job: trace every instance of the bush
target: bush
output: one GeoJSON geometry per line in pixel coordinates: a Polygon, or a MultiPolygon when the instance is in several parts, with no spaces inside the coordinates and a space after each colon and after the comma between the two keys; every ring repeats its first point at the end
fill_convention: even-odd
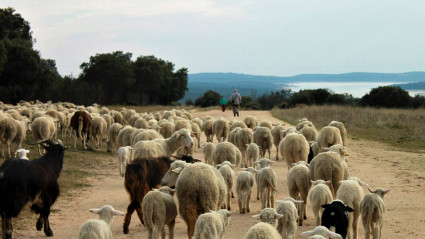
{"type": "Polygon", "coordinates": [[[206,91],[202,97],[198,97],[195,101],[195,106],[206,107],[217,105],[219,104],[219,99],[220,101],[221,95],[215,91],[209,90],[207,91],[206,91]]]}
{"type": "Polygon", "coordinates": [[[185,105],[190,106],[194,105],[193,101],[191,100],[193,99],[188,99],[185,101],[185,105]]]}
{"type": "Polygon", "coordinates": [[[412,98],[407,91],[403,90],[400,86],[395,87],[391,86],[382,86],[377,88],[373,88],[370,93],[363,96],[359,102],[360,106],[382,107],[391,108],[406,108],[411,107],[412,98]]]}
{"type": "Polygon", "coordinates": [[[248,103],[243,105],[243,108],[246,108],[254,110],[261,110],[261,105],[257,102],[252,102],[252,101],[248,103]]]}

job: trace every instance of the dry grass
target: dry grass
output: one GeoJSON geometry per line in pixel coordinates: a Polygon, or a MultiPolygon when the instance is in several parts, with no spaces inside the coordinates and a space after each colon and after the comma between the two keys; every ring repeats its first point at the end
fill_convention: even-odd
{"type": "Polygon", "coordinates": [[[318,129],[329,124],[333,120],[343,122],[352,140],[362,138],[385,142],[393,146],[413,151],[424,151],[425,147],[425,109],[405,110],[407,109],[384,109],[364,108],[344,106],[306,106],[289,109],[272,109],[273,116],[293,124],[297,124],[298,120],[305,117],[312,121],[318,129]]]}

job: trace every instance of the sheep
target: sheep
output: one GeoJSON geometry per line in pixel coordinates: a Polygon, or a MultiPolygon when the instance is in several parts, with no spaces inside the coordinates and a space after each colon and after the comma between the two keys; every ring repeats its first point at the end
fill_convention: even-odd
{"type": "Polygon", "coordinates": [[[181,147],[177,150],[176,155],[184,155],[182,154],[189,155],[194,155],[198,147],[198,143],[197,138],[193,135],[192,134],[193,145],[192,147],[184,146],[181,147]]]}
{"type": "Polygon", "coordinates": [[[319,152],[319,149],[317,145],[317,142],[314,141],[310,141],[309,144],[310,148],[309,152],[308,159],[307,163],[310,164],[313,158],[317,156],[319,152]]]}
{"type": "MultiPolygon", "coordinates": [[[[11,153],[10,144],[14,141],[17,145],[17,149],[21,149],[22,143],[25,139],[27,130],[30,123],[29,119],[18,120],[10,118],[5,118],[0,120],[0,140],[2,144],[6,144],[8,149],[8,157],[10,157],[11,153]]],[[[1,145],[2,149],[2,154],[5,158],[5,154],[3,150],[3,147],[1,145]]]]}
{"type": "Polygon", "coordinates": [[[260,153],[261,157],[264,157],[267,149],[269,157],[270,159],[270,153],[272,145],[273,139],[273,137],[269,128],[265,127],[257,127],[253,134],[254,139],[254,143],[255,143],[260,146],[260,153]]]}
{"type": "Polygon", "coordinates": [[[126,126],[125,126],[119,131],[118,136],[118,143],[120,147],[126,146],[130,146],[132,144],[131,140],[131,136],[134,131],[137,130],[137,129],[128,125],[126,126]]]}
{"type": "Polygon", "coordinates": [[[196,123],[200,128],[201,130],[203,127],[203,121],[199,118],[194,118],[190,121],[193,123],[196,123]]]}
{"type": "Polygon", "coordinates": [[[135,114],[136,116],[136,111],[132,109],[129,109],[129,111],[128,109],[124,115],[124,120],[129,123],[130,123],[130,118],[134,116],[135,114]]]}
{"type": "Polygon", "coordinates": [[[295,128],[296,128],[297,131],[299,131],[303,129],[305,127],[314,127],[313,123],[312,122],[307,120],[302,120],[304,121],[301,121],[297,124],[295,128]]]}
{"type": "Polygon", "coordinates": [[[152,119],[148,121],[149,128],[153,125],[159,124],[158,123],[158,121],[154,120],[156,119],[152,119]]]}
{"type": "Polygon", "coordinates": [[[257,127],[258,123],[257,119],[255,117],[251,116],[246,116],[248,117],[245,117],[243,121],[246,125],[248,128],[255,129],[253,128],[257,127]]]}
{"type": "Polygon", "coordinates": [[[203,145],[203,152],[205,160],[205,163],[212,165],[213,159],[213,154],[216,146],[213,143],[209,142],[205,142],[203,145]]]}
{"type": "Polygon", "coordinates": [[[204,116],[206,117],[202,117],[203,122],[205,123],[205,121],[210,120],[216,121],[214,120],[216,119],[212,116],[204,116]]]}
{"type": "Polygon", "coordinates": [[[243,129],[244,128],[248,128],[246,124],[244,122],[240,121],[233,121],[230,125],[229,132],[230,132],[236,128],[239,127],[243,129]]]}
{"type": "Polygon", "coordinates": [[[330,148],[328,152],[319,153],[311,162],[309,167],[310,171],[310,180],[316,180],[321,179],[326,181],[330,181],[329,187],[331,191],[334,199],[339,186],[339,181],[346,180],[349,176],[349,172],[348,167],[344,160],[343,156],[349,155],[348,153],[342,145],[335,145],[330,148]]]}
{"type": "Polygon", "coordinates": [[[163,119],[167,119],[171,116],[176,116],[176,113],[172,111],[165,111],[162,116],[163,119]]]}
{"type": "Polygon", "coordinates": [[[319,152],[323,152],[322,148],[327,148],[332,146],[338,144],[342,145],[342,140],[341,136],[340,131],[338,128],[331,126],[325,126],[327,127],[323,127],[318,135],[317,139],[317,143],[319,150],[319,152]]]}
{"type": "Polygon", "coordinates": [[[235,174],[233,170],[233,168],[236,166],[228,161],[226,161],[222,163],[217,165],[219,173],[221,174],[226,184],[227,190],[227,199],[225,203],[225,207],[223,207],[228,209],[226,210],[230,210],[231,206],[231,198],[233,186],[233,183],[235,178],[235,174]]]}
{"type": "MultiPolygon", "coordinates": [[[[263,168],[267,167],[275,162],[271,160],[266,158],[262,158],[262,159],[255,161],[254,160],[254,165],[258,165],[256,167],[257,170],[261,170],[263,168]]],[[[257,186],[257,200],[260,200],[260,189],[258,181],[258,174],[256,174],[255,179],[257,186]]]]}
{"type": "Polygon", "coordinates": [[[259,147],[258,145],[254,143],[250,143],[249,145],[246,145],[247,165],[249,167],[253,167],[255,161],[259,160],[260,155],[259,154],[259,147]]]}
{"type": "Polygon", "coordinates": [[[306,205],[308,197],[309,190],[311,185],[310,183],[308,163],[301,161],[296,164],[293,164],[294,167],[289,170],[287,176],[287,181],[290,198],[291,197],[295,199],[300,199],[303,201],[299,207],[299,218],[298,222],[301,227],[303,224],[303,219],[306,219],[306,205]]]}
{"type": "Polygon", "coordinates": [[[323,226],[316,226],[316,228],[314,230],[308,231],[301,233],[301,236],[310,236],[309,239],[326,239],[327,237],[340,238],[341,238],[341,235],[337,233],[329,231],[329,229],[323,226]]]}
{"type": "Polygon", "coordinates": [[[267,223],[271,225],[275,228],[279,219],[283,218],[283,215],[279,214],[274,208],[263,208],[260,213],[261,214],[254,215],[253,218],[260,220],[261,220],[261,222],[267,223]]]}
{"type": "Polygon", "coordinates": [[[91,132],[93,138],[96,139],[96,146],[97,148],[102,147],[102,137],[105,131],[107,131],[107,124],[106,120],[102,117],[94,117],[92,120],[90,132],[91,132]]]}
{"type": "Polygon", "coordinates": [[[74,151],[76,151],[76,146],[77,136],[82,142],[83,146],[87,151],[87,143],[90,139],[90,129],[91,121],[92,121],[90,116],[87,112],[83,111],[76,111],[72,117],[71,120],[71,126],[74,131],[75,129],[74,147],[74,151]]]}
{"type": "Polygon", "coordinates": [[[106,107],[102,107],[99,112],[100,115],[109,114],[110,112],[110,110],[106,107]]]}
{"type": "Polygon", "coordinates": [[[258,175],[258,179],[257,183],[258,183],[259,192],[261,192],[262,209],[263,209],[267,207],[274,207],[274,195],[275,191],[277,191],[276,187],[277,183],[277,177],[275,172],[272,168],[268,167],[265,167],[260,170],[257,175],[258,175]]]}
{"type": "Polygon", "coordinates": [[[174,122],[175,126],[174,132],[175,132],[179,130],[184,128],[190,130],[192,129],[189,121],[185,120],[178,120],[174,122]]]}
{"type": "Polygon", "coordinates": [[[207,120],[203,122],[203,125],[202,130],[206,136],[207,142],[213,142],[214,133],[213,132],[213,127],[214,121],[212,118],[211,120],[207,120]]]}
{"type": "Polygon", "coordinates": [[[213,165],[215,165],[223,163],[224,161],[228,161],[237,166],[239,166],[241,161],[242,155],[239,149],[234,145],[228,142],[222,142],[218,144],[217,144],[214,150],[213,155],[213,165]]]}
{"type": "Polygon", "coordinates": [[[236,145],[235,140],[235,135],[241,130],[243,129],[239,127],[237,127],[231,131],[228,135],[228,142],[232,143],[232,144],[236,145]]]}
{"type": "MultiPolygon", "coordinates": [[[[104,119],[105,119],[105,120],[107,123],[107,129],[109,129],[109,128],[114,122],[114,120],[112,116],[108,114],[104,114],[100,116],[104,119]]],[[[107,133],[107,130],[106,131],[107,133]]]]}
{"type": "Polygon", "coordinates": [[[183,115],[183,111],[182,110],[178,110],[174,109],[171,111],[175,112],[176,116],[182,117],[181,116],[183,115]]]}
{"type": "Polygon", "coordinates": [[[317,128],[308,126],[309,127],[305,127],[299,131],[306,139],[308,142],[313,141],[317,141],[318,134],[316,129],[317,128]]]}
{"type": "Polygon", "coordinates": [[[137,136],[140,133],[146,131],[146,129],[137,129],[133,131],[132,132],[130,136],[130,141],[131,143],[129,144],[133,145],[138,142],[136,141],[135,143],[134,140],[137,136]]]}
{"type": "Polygon", "coordinates": [[[285,129],[284,124],[282,125],[279,123],[275,125],[275,126],[271,131],[273,138],[273,142],[275,146],[277,151],[276,152],[276,161],[280,160],[279,159],[279,144],[283,138],[280,136],[282,136],[281,131],[283,131],[285,129]]]}
{"type": "MultiPolygon", "coordinates": [[[[44,140],[48,140],[54,136],[56,130],[55,125],[52,118],[50,117],[44,116],[46,117],[39,117],[34,120],[31,126],[33,135],[33,137],[36,142],[44,140]]],[[[43,155],[41,153],[40,145],[38,145],[39,150],[39,155],[43,155]]]]}
{"type": "Polygon", "coordinates": [[[292,133],[285,136],[279,145],[281,155],[285,160],[289,171],[289,169],[291,169],[293,163],[296,163],[300,161],[304,161],[307,162],[310,149],[309,145],[307,141],[303,135],[298,133],[292,133]]]}
{"type": "Polygon", "coordinates": [[[176,150],[182,146],[192,147],[194,146],[194,142],[188,129],[181,129],[175,132],[170,138],[166,139],[157,139],[150,141],[139,141],[134,145],[133,158],[146,157],[170,157],[176,150]]]}
{"type": "Polygon", "coordinates": [[[386,211],[384,200],[383,201],[384,197],[391,189],[386,190],[381,188],[377,188],[374,190],[368,189],[371,193],[364,196],[364,197],[360,204],[360,209],[362,222],[364,229],[364,238],[369,239],[372,233],[374,239],[378,239],[382,238],[382,228],[386,211]]]}
{"type": "Polygon", "coordinates": [[[133,127],[137,128],[138,129],[147,129],[149,128],[149,124],[145,119],[141,118],[140,118],[136,120],[133,127]]]}
{"type": "Polygon", "coordinates": [[[282,139],[286,137],[286,135],[293,133],[299,133],[296,129],[292,127],[289,127],[280,132],[281,133],[280,138],[282,138],[282,139]]]}
{"type": "Polygon", "coordinates": [[[213,122],[213,132],[214,132],[219,143],[222,142],[224,142],[227,138],[229,131],[229,124],[227,120],[221,117],[220,118],[213,122]]]}
{"type": "Polygon", "coordinates": [[[107,141],[107,145],[108,149],[110,149],[112,154],[114,154],[119,146],[118,140],[118,136],[119,132],[123,127],[121,124],[117,123],[113,123],[108,129],[107,133],[108,135],[109,140],[107,141]]]}
{"type": "Polygon", "coordinates": [[[304,201],[300,201],[296,200],[291,197],[288,197],[283,200],[277,201],[275,202],[279,204],[276,210],[278,214],[280,214],[284,216],[280,219],[278,221],[277,231],[282,235],[282,238],[293,239],[295,238],[296,230],[297,232],[297,227],[296,223],[298,218],[298,213],[297,209],[295,205],[296,204],[304,203],[304,201]]]}
{"type": "Polygon", "coordinates": [[[125,172],[125,168],[127,164],[131,162],[131,157],[133,149],[133,148],[129,146],[124,146],[126,147],[120,147],[118,150],[118,162],[120,175],[123,177],[125,172]]]}
{"type": "Polygon", "coordinates": [[[267,223],[261,222],[260,222],[251,227],[248,231],[244,238],[245,239],[281,239],[281,235],[277,232],[276,228],[267,223]]]}
{"type": "Polygon", "coordinates": [[[252,188],[254,184],[254,173],[257,173],[258,171],[251,167],[247,168],[242,168],[243,171],[239,173],[237,178],[236,181],[236,192],[238,196],[238,199],[239,211],[241,214],[245,214],[245,212],[250,212],[250,202],[252,190],[252,188]]]}
{"type": "Polygon", "coordinates": [[[330,182],[331,181],[327,181],[321,180],[320,179],[316,181],[309,181],[315,186],[311,189],[309,193],[309,197],[310,205],[315,217],[315,225],[320,227],[321,223],[321,214],[323,214],[323,209],[321,205],[332,203],[333,197],[329,187],[327,186],[330,182]]]}
{"type": "Polygon", "coordinates": [[[143,199],[142,204],[143,217],[146,227],[148,231],[148,239],[159,239],[161,233],[163,238],[165,238],[165,225],[167,225],[169,230],[169,237],[170,239],[174,238],[174,233],[175,219],[177,215],[177,207],[173,197],[175,190],[165,186],[159,189],[155,189],[147,193],[143,199]]]}
{"type": "Polygon", "coordinates": [[[251,129],[245,128],[236,133],[235,137],[235,141],[236,145],[239,149],[242,155],[242,166],[248,167],[253,166],[251,162],[251,164],[248,164],[247,154],[246,149],[247,151],[247,145],[251,144],[253,141],[253,135],[251,129]]]}
{"type": "Polygon", "coordinates": [[[198,148],[200,148],[200,144],[201,144],[200,140],[201,136],[201,128],[199,127],[200,126],[194,123],[191,123],[191,130],[192,132],[196,137],[198,144],[198,148]]]}
{"type": "Polygon", "coordinates": [[[157,121],[163,120],[162,119],[162,114],[159,112],[154,112],[153,115],[157,121]]]}
{"type": "Polygon", "coordinates": [[[165,138],[169,138],[174,133],[174,129],[175,127],[173,122],[162,122],[159,124],[160,128],[159,133],[165,138]]]}
{"type": "Polygon", "coordinates": [[[114,120],[114,122],[117,123],[124,125],[125,125],[125,121],[123,116],[121,112],[113,110],[109,113],[113,116],[114,120]]]}
{"type": "Polygon", "coordinates": [[[96,238],[112,239],[113,237],[110,227],[113,221],[113,216],[125,216],[122,212],[115,210],[112,206],[108,205],[104,205],[99,209],[90,209],[90,212],[101,215],[99,219],[90,219],[84,222],[80,228],[79,233],[79,239],[98,239],[96,238]]]}
{"type": "Polygon", "coordinates": [[[341,235],[343,237],[341,238],[346,238],[348,226],[348,212],[353,212],[352,208],[346,205],[340,200],[334,200],[329,204],[325,204],[320,207],[324,208],[324,209],[321,220],[322,220],[322,226],[324,226],[329,229],[332,227],[335,227],[335,232],[341,235]]]}
{"type": "Polygon", "coordinates": [[[194,234],[195,226],[196,221],[200,214],[213,210],[218,210],[223,204],[225,200],[227,192],[226,189],[226,185],[223,178],[218,171],[218,170],[209,165],[202,163],[198,163],[194,164],[185,164],[184,167],[180,167],[173,170],[174,173],[178,175],[177,179],[174,177],[166,179],[167,173],[161,182],[162,185],[171,187],[175,184],[179,206],[179,213],[188,226],[188,237],[192,238],[194,234]]]}
{"type": "MultiPolygon", "coordinates": [[[[141,116],[137,114],[133,116],[129,119],[129,125],[133,127],[135,127],[135,123],[138,119],[142,119],[142,116],[141,116]]],[[[147,123],[147,122],[145,119],[146,123],[147,123]]]]}
{"type": "Polygon", "coordinates": [[[30,151],[22,148],[20,149],[18,149],[15,153],[15,158],[29,160],[27,156],[26,156],[29,152],[30,151]]]}
{"type": "Polygon", "coordinates": [[[46,236],[53,236],[53,232],[50,227],[49,219],[50,209],[55,202],[58,196],[60,191],[58,182],[58,178],[62,169],[63,165],[64,152],[67,148],[62,145],[59,140],[57,143],[50,139],[34,143],[39,144],[45,143],[47,146],[43,145],[47,152],[44,156],[30,161],[11,158],[4,161],[0,168],[0,214],[2,218],[2,226],[3,238],[12,238],[13,229],[12,222],[12,218],[18,216],[23,208],[28,204],[33,212],[40,215],[35,228],[40,231],[44,227],[44,232],[46,236]]]}
{"type": "Polygon", "coordinates": [[[155,139],[164,139],[163,136],[156,131],[151,129],[147,129],[149,130],[144,130],[136,135],[131,142],[131,145],[135,145],[137,142],[144,141],[149,141],[155,139]]]}
{"type": "Polygon", "coordinates": [[[271,130],[272,130],[273,126],[271,122],[269,121],[261,121],[258,126],[262,127],[266,127],[270,129],[271,130]]]}
{"type": "Polygon", "coordinates": [[[357,177],[351,177],[347,180],[345,180],[338,182],[341,184],[336,194],[336,198],[344,202],[344,204],[354,209],[353,213],[349,215],[348,239],[349,238],[357,239],[358,225],[358,221],[360,214],[360,203],[364,196],[363,190],[360,185],[367,186],[369,185],[363,182],[357,177]]]}
{"type": "Polygon", "coordinates": [[[199,216],[196,222],[194,234],[195,238],[204,239],[222,239],[226,228],[229,222],[229,217],[233,214],[226,209],[222,209],[217,211],[212,211],[203,214],[199,216]]]}

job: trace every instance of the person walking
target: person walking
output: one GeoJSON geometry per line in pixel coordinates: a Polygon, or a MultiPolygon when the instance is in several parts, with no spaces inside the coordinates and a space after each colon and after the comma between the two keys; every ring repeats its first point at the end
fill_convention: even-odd
{"type": "Polygon", "coordinates": [[[219,99],[219,104],[220,104],[222,108],[222,112],[225,112],[226,107],[227,103],[227,100],[223,98],[225,97],[223,96],[222,95],[220,101],[219,99]]]}
{"type": "Polygon", "coordinates": [[[239,106],[241,102],[241,96],[238,92],[237,94],[237,90],[235,88],[234,92],[231,97],[233,111],[234,117],[238,116],[239,118],[239,106]]]}

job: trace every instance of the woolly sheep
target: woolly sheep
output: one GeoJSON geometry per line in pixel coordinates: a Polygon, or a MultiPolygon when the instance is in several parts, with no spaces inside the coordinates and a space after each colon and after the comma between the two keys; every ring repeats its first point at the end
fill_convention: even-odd
{"type": "Polygon", "coordinates": [[[207,139],[207,142],[213,142],[214,133],[213,132],[213,127],[214,121],[212,118],[211,120],[207,120],[203,122],[203,125],[202,130],[204,133],[207,139]]]}
{"type": "Polygon", "coordinates": [[[163,119],[167,119],[171,116],[176,116],[176,113],[172,111],[165,111],[162,116],[163,119]]]}
{"type": "Polygon", "coordinates": [[[152,125],[159,124],[157,123],[159,122],[154,119],[150,119],[152,120],[148,120],[148,124],[150,128],[152,125]]]}
{"type": "Polygon", "coordinates": [[[110,149],[111,153],[114,154],[119,146],[118,140],[118,136],[119,132],[123,127],[121,124],[117,123],[113,123],[108,129],[107,133],[108,135],[109,140],[107,142],[108,149],[110,149]]]}
{"type": "Polygon", "coordinates": [[[310,183],[308,163],[301,161],[296,164],[294,163],[292,168],[288,172],[287,177],[287,181],[290,198],[291,197],[295,199],[301,199],[303,202],[299,206],[299,218],[298,222],[301,227],[303,224],[303,219],[306,219],[306,206],[309,192],[311,184],[310,183]]]}
{"type": "Polygon", "coordinates": [[[382,228],[386,211],[384,200],[383,201],[384,197],[391,189],[386,190],[381,188],[377,188],[374,190],[368,189],[371,193],[364,196],[364,197],[360,204],[360,209],[362,222],[364,229],[364,238],[369,239],[371,234],[373,234],[373,238],[379,239],[382,238],[382,228]]]}
{"type": "Polygon", "coordinates": [[[216,211],[212,211],[203,214],[199,216],[196,222],[195,226],[195,230],[194,234],[195,238],[204,239],[222,239],[229,221],[229,217],[230,217],[232,213],[225,209],[223,209],[216,211]]]}
{"type": "Polygon", "coordinates": [[[131,137],[132,133],[137,129],[128,125],[127,125],[119,131],[118,136],[118,143],[120,147],[126,146],[130,146],[132,142],[131,141],[131,137]]]}
{"type": "Polygon", "coordinates": [[[242,121],[234,121],[232,122],[231,122],[229,130],[230,132],[236,128],[239,127],[243,129],[243,128],[247,128],[246,124],[242,121]]]}
{"type": "Polygon", "coordinates": [[[95,143],[97,148],[102,147],[102,137],[105,131],[107,131],[107,124],[106,120],[102,117],[94,117],[92,120],[90,127],[91,127],[90,132],[91,133],[93,138],[91,138],[96,140],[96,142],[95,143]]]}
{"type": "Polygon", "coordinates": [[[310,236],[309,239],[313,238],[314,239],[318,239],[325,238],[325,239],[329,237],[336,238],[342,238],[341,235],[334,232],[329,231],[329,229],[323,226],[316,226],[316,228],[314,230],[308,231],[301,233],[301,236],[310,236]],[[313,237],[316,236],[318,237],[313,237]]]}
{"type": "Polygon", "coordinates": [[[280,219],[284,216],[280,214],[273,208],[265,208],[261,210],[260,214],[254,215],[253,218],[260,220],[261,220],[261,222],[267,223],[271,225],[275,228],[279,219],[280,219]]]}
{"type": "Polygon", "coordinates": [[[242,168],[243,171],[239,173],[237,178],[236,181],[236,191],[238,198],[239,211],[241,214],[245,214],[245,212],[250,212],[250,202],[252,190],[252,188],[254,184],[254,173],[257,173],[258,171],[251,167],[247,168],[242,168]]]}
{"type": "Polygon", "coordinates": [[[308,126],[309,127],[305,127],[299,131],[306,139],[308,142],[313,141],[317,141],[318,134],[316,129],[317,128],[308,126]]]}
{"type": "Polygon", "coordinates": [[[234,145],[228,142],[222,142],[218,144],[217,144],[214,150],[213,155],[213,164],[215,165],[223,163],[224,161],[228,161],[237,166],[239,166],[242,158],[242,155],[239,149],[234,145]]]}
{"type": "Polygon", "coordinates": [[[160,126],[158,124],[154,124],[150,126],[149,129],[155,130],[155,131],[159,133],[160,129],[160,126]]]}
{"type": "Polygon", "coordinates": [[[248,116],[246,117],[245,117],[243,121],[247,127],[253,129],[258,126],[258,122],[256,118],[252,116],[248,116]]]}
{"type": "Polygon", "coordinates": [[[217,165],[219,173],[221,174],[226,184],[227,190],[227,196],[225,204],[225,208],[227,208],[227,210],[230,210],[231,206],[231,198],[233,186],[233,183],[235,178],[235,174],[233,170],[233,168],[236,166],[228,161],[226,161],[222,163],[217,165]]]}
{"type": "Polygon", "coordinates": [[[190,121],[184,120],[178,120],[174,122],[175,126],[175,132],[183,128],[190,130],[192,129],[190,123],[190,121]]]}
{"type": "Polygon", "coordinates": [[[107,129],[109,129],[109,128],[114,122],[114,120],[112,116],[108,114],[101,115],[102,119],[103,117],[107,123],[107,129]]]}
{"type": "Polygon", "coordinates": [[[278,214],[280,214],[284,216],[280,219],[278,221],[277,231],[282,235],[282,238],[289,239],[294,239],[297,229],[297,224],[296,224],[298,217],[298,213],[297,209],[295,205],[296,204],[304,203],[304,201],[300,201],[296,200],[291,197],[288,197],[283,200],[277,201],[275,202],[279,203],[279,204],[276,210],[278,214]]]}
{"type": "Polygon", "coordinates": [[[343,144],[341,136],[340,131],[338,128],[331,126],[325,126],[327,127],[323,127],[318,135],[317,139],[317,143],[319,150],[319,152],[323,152],[322,148],[327,148],[337,144],[343,144]]]}
{"type": "Polygon", "coordinates": [[[131,157],[133,149],[133,148],[129,146],[124,146],[126,147],[120,147],[118,150],[118,162],[120,175],[123,177],[125,172],[126,165],[131,162],[131,157]]]}
{"type": "Polygon", "coordinates": [[[156,131],[151,129],[149,129],[138,133],[133,139],[131,143],[133,146],[138,142],[143,141],[149,141],[155,139],[163,139],[163,136],[156,131]]]}
{"type": "Polygon", "coordinates": [[[228,135],[228,142],[232,143],[232,144],[236,145],[235,140],[235,135],[241,130],[243,129],[239,127],[237,127],[231,131],[228,135]]]}
{"type": "Polygon", "coordinates": [[[261,121],[258,126],[262,127],[266,127],[270,129],[271,131],[273,128],[273,126],[271,122],[269,121],[261,121]]]}
{"type": "Polygon", "coordinates": [[[110,205],[106,205],[99,209],[90,209],[90,212],[100,215],[100,219],[90,219],[83,223],[79,231],[79,239],[96,239],[101,238],[108,239],[112,239],[113,237],[110,227],[113,221],[113,216],[124,216],[123,212],[117,211],[110,205]]]}
{"type": "Polygon", "coordinates": [[[194,143],[190,132],[186,129],[181,129],[174,133],[170,138],[166,139],[157,139],[149,141],[141,141],[137,142],[134,146],[133,154],[133,158],[148,157],[156,158],[157,157],[170,157],[179,147],[184,146],[193,147],[194,143]]]}
{"type": "Polygon", "coordinates": [[[138,129],[134,130],[131,134],[130,139],[131,145],[134,145],[135,141],[134,143],[134,140],[137,136],[138,134],[144,131],[146,131],[146,129],[138,129]]]}
{"type": "Polygon", "coordinates": [[[328,125],[331,126],[338,128],[340,130],[340,134],[342,139],[342,145],[345,146],[347,142],[347,131],[343,123],[341,123],[343,122],[333,121],[328,125]]]}
{"type": "Polygon", "coordinates": [[[99,112],[101,115],[108,114],[110,113],[110,110],[106,107],[102,107],[99,112]]]}
{"type": "MultiPolygon", "coordinates": [[[[39,141],[43,141],[49,139],[53,137],[56,131],[56,129],[53,118],[46,116],[42,117],[39,117],[34,120],[31,125],[34,140],[37,142],[39,141]]],[[[41,150],[39,144],[39,155],[41,155],[41,150]]]]}
{"type": "Polygon", "coordinates": [[[258,175],[258,182],[257,180],[259,191],[261,194],[262,209],[263,209],[267,207],[274,207],[274,195],[275,191],[277,191],[276,187],[277,185],[277,177],[275,172],[273,169],[269,167],[265,167],[260,170],[257,175],[258,175]]]}
{"type": "Polygon", "coordinates": [[[299,131],[305,127],[314,127],[313,123],[311,121],[307,120],[303,120],[301,121],[297,124],[295,128],[296,128],[297,131],[299,131]]]}
{"type": "MultiPolygon", "coordinates": [[[[21,149],[22,143],[26,137],[26,133],[28,129],[28,124],[29,126],[30,122],[28,119],[17,120],[10,118],[5,118],[0,120],[0,140],[2,144],[6,144],[8,149],[8,157],[11,157],[11,153],[10,144],[14,141],[17,145],[17,149],[21,149]]],[[[2,146],[2,154],[4,158],[6,156],[5,155],[2,146]]]]}
{"type": "MultiPolygon", "coordinates": [[[[262,158],[262,159],[255,161],[254,160],[254,165],[258,165],[256,167],[257,170],[261,170],[263,168],[267,167],[275,162],[271,160],[266,158],[262,158]]],[[[260,189],[258,181],[258,174],[255,175],[255,179],[257,186],[257,200],[260,200],[260,189]]]]}
{"type": "Polygon", "coordinates": [[[198,124],[194,123],[191,123],[191,131],[196,137],[198,144],[198,148],[200,148],[200,144],[201,144],[200,140],[201,136],[201,129],[198,124]]]}
{"type": "Polygon", "coordinates": [[[113,116],[114,120],[114,122],[117,123],[124,125],[125,123],[123,115],[120,112],[113,110],[109,113],[113,116]]]}
{"type": "Polygon", "coordinates": [[[236,133],[235,138],[235,144],[239,149],[242,155],[242,167],[252,167],[253,165],[253,160],[250,165],[247,158],[247,151],[246,153],[247,147],[247,145],[251,144],[253,141],[253,135],[251,129],[245,128],[236,133]]]}
{"type": "Polygon", "coordinates": [[[276,161],[280,160],[279,159],[279,144],[283,138],[280,136],[282,136],[281,131],[283,131],[285,129],[284,125],[282,125],[279,123],[275,125],[275,126],[271,131],[273,138],[273,142],[275,146],[277,151],[276,152],[276,161]]]}
{"type": "Polygon", "coordinates": [[[175,115],[181,117],[183,115],[183,111],[181,110],[172,109],[174,110],[171,110],[177,114],[175,115]]]}
{"type": "Polygon", "coordinates": [[[26,156],[29,152],[30,151],[22,148],[20,149],[18,149],[15,153],[15,158],[29,160],[27,156],[26,156]]]}
{"type": "Polygon", "coordinates": [[[194,118],[190,121],[193,123],[196,123],[200,128],[201,130],[203,127],[203,121],[199,118],[194,118]]]}
{"type": "Polygon", "coordinates": [[[213,131],[215,134],[219,143],[222,142],[224,142],[226,140],[229,133],[229,122],[225,119],[221,117],[220,118],[213,122],[213,131]]]}
{"type": "Polygon", "coordinates": [[[293,163],[296,163],[300,161],[304,161],[307,162],[310,149],[309,145],[307,141],[303,135],[298,133],[292,133],[285,136],[279,145],[281,155],[285,160],[289,171],[289,169],[291,169],[293,163]]]}
{"type": "Polygon", "coordinates": [[[177,151],[176,154],[179,156],[184,154],[185,155],[194,155],[198,147],[198,143],[197,139],[194,135],[192,136],[191,136],[193,141],[193,145],[192,147],[184,146],[180,147],[177,151]]]}
{"type": "Polygon", "coordinates": [[[255,161],[259,160],[260,155],[259,154],[259,147],[258,145],[254,143],[251,143],[247,145],[246,146],[247,164],[247,167],[253,167],[255,161]]]}
{"type": "Polygon", "coordinates": [[[309,195],[309,199],[311,208],[315,217],[315,225],[320,227],[321,223],[321,213],[322,215],[324,209],[320,206],[322,205],[331,203],[333,199],[333,197],[329,187],[327,186],[330,182],[331,181],[327,181],[321,180],[320,179],[315,181],[311,181],[311,184],[316,185],[310,190],[309,195]]]}
{"type": "Polygon", "coordinates": [[[173,134],[174,130],[175,127],[173,122],[163,122],[159,124],[160,128],[159,133],[165,138],[169,138],[173,134]]]}
{"type": "Polygon", "coordinates": [[[149,128],[149,124],[148,123],[144,118],[140,118],[138,119],[134,122],[134,126],[132,126],[138,129],[147,129],[149,128]]]}
{"type": "Polygon", "coordinates": [[[281,239],[281,235],[277,232],[276,228],[267,223],[261,222],[260,222],[251,227],[248,231],[244,238],[245,239],[281,239]]]}
{"type": "Polygon", "coordinates": [[[253,134],[254,142],[255,143],[260,146],[260,153],[261,157],[264,157],[267,149],[269,157],[270,159],[270,154],[271,148],[273,144],[273,137],[269,128],[265,127],[257,127],[253,134]]]}
{"type": "Polygon", "coordinates": [[[173,197],[175,190],[165,186],[159,189],[155,189],[147,193],[144,197],[142,203],[142,207],[144,224],[148,231],[148,239],[159,239],[161,234],[163,239],[165,237],[165,225],[167,225],[169,230],[169,238],[171,239],[174,237],[174,233],[175,219],[177,215],[177,207],[173,197]]]}
{"type": "Polygon", "coordinates": [[[213,159],[213,154],[216,146],[213,143],[209,142],[205,142],[203,145],[203,152],[206,164],[212,165],[213,159]]]}
{"type": "Polygon", "coordinates": [[[282,139],[286,137],[286,135],[293,133],[299,133],[296,129],[292,127],[289,127],[287,128],[282,131],[281,130],[281,134],[280,136],[282,139]]]}
{"type": "Polygon", "coordinates": [[[128,109],[124,115],[124,118],[126,122],[130,123],[131,116],[132,118],[135,114],[136,116],[136,111],[132,109],[129,109],[129,111],[128,109]]]}
{"type": "Polygon", "coordinates": [[[363,182],[358,178],[356,177],[351,177],[347,180],[339,181],[340,185],[336,195],[336,199],[338,199],[344,202],[344,204],[354,209],[354,212],[349,214],[349,218],[348,237],[349,238],[357,239],[358,225],[358,221],[360,214],[360,203],[364,196],[363,190],[360,186],[367,186],[369,185],[363,182]]]}

